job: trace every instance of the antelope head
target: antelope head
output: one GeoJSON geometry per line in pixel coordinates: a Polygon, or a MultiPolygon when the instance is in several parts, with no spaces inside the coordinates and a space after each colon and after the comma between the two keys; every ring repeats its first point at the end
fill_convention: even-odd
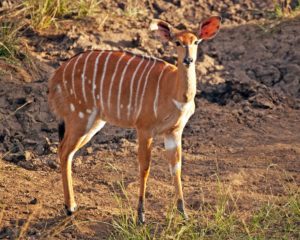
{"type": "Polygon", "coordinates": [[[197,52],[199,43],[203,40],[211,39],[216,36],[219,30],[221,22],[221,18],[217,16],[214,16],[209,18],[202,21],[196,33],[189,31],[185,30],[183,31],[179,31],[175,29],[168,23],[164,21],[160,20],[153,20],[150,26],[150,30],[155,31],[156,35],[164,42],[172,42],[176,45],[178,57],[178,64],[181,64],[187,68],[188,68],[192,65],[194,65],[197,59],[197,52]]]}

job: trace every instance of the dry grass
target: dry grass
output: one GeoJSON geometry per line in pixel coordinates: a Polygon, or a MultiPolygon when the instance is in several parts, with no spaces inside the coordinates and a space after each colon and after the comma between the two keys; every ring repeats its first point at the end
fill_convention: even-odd
{"type": "Polygon", "coordinates": [[[67,0],[47,0],[43,1],[37,0],[25,0],[23,4],[26,10],[26,14],[30,15],[30,25],[35,29],[39,30],[47,28],[53,24],[58,26],[58,21],[59,19],[75,17],[76,18],[81,17],[92,16],[95,12],[99,11],[98,6],[100,2],[99,0],[81,0],[77,1],[67,0]]]}

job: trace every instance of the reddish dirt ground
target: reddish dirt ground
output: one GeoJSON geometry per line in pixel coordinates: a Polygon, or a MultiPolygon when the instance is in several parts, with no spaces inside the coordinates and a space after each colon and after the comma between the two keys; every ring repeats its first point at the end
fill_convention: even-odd
{"type": "MultiPolygon", "coordinates": [[[[239,217],[246,219],[250,213],[270,200],[287,195],[287,188],[299,192],[300,176],[300,38],[299,17],[289,18],[282,21],[270,20],[269,11],[273,9],[272,1],[246,1],[241,5],[229,0],[217,2],[206,0],[196,3],[192,1],[167,1],[157,0],[141,4],[146,13],[134,18],[122,15],[122,4],[118,1],[101,1],[101,11],[96,17],[82,20],[64,20],[57,30],[40,32],[26,31],[23,37],[29,48],[33,63],[17,67],[0,60],[0,157],[0,221],[0,238],[14,239],[31,217],[31,223],[26,234],[28,239],[42,239],[45,233],[57,231],[56,237],[60,239],[106,239],[112,229],[104,222],[109,222],[121,212],[114,196],[121,191],[119,183],[123,182],[132,207],[136,207],[138,195],[138,174],[136,134],[133,129],[121,129],[107,124],[75,157],[73,171],[76,199],[82,209],[75,215],[78,225],[59,231],[57,224],[64,222],[62,184],[56,151],[58,144],[57,121],[49,110],[47,102],[47,81],[56,67],[72,55],[87,49],[122,49],[160,57],[172,63],[176,63],[176,54],[172,45],[163,46],[148,30],[149,21],[154,17],[166,20],[178,28],[196,29],[203,17],[216,14],[223,16],[223,27],[216,38],[200,46],[197,66],[198,88],[196,99],[196,111],[186,126],[183,136],[183,183],[188,212],[194,214],[200,207],[216,202],[219,181],[228,189],[239,207],[239,217]]],[[[156,138],[147,195],[146,212],[148,220],[158,222],[165,218],[167,209],[172,201],[174,193],[167,162],[164,158],[162,139],[156,138]]]]}

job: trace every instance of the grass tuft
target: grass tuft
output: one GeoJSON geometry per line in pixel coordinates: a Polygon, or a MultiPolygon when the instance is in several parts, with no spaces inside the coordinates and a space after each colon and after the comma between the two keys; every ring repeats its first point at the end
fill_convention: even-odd
{"type": "Polygon", "coordinates": [[[176,210],[175,205],[171,205],[168,210],[165,220],[159,223],[148,221],[146,225],[140,226],[136,224],[136,211],[131,206],[124,185],[120,184],[121,191],[118,195],[115,191],[115,198],[119,206],[120,214],[114,217],[112,221],[112,234],[109,239],[155,239],[159,240],[166,239],[195,239],[199,240],[214,239],[246,239],[250,240],[259,239],[300,239],[299,227],[300,219],[300,196],[299,192],[291,192],[285,197],[275,200],[270,201],[258,209],[248,216],[247,220],[241,219],[239,215],[238,202],[233,197],[230,189],[225,187],[224,183],[218,182],[215,203],[208,204],[197,211],[192,212],[188,221],[183,220],[176,210]]]}
{"type": "Polygon", "coordinates": [[[299,239],[300,237],[299,227],[300,219],[300,194],[295,194],[290,196],[283,202],[274,203],[270,202],[263,206],[258,211],[254,213],[250,220],[248,227],[250,231],[252,236],[256,239],[299,239]]]}
{"type": "Polygon", "coordinates": [[[47,0],[43,1],[37,0],[25,0],[23,4],[24,4],[27,14],[30,18],[30,24],[34,29],[41,30],[47,28],[53,24],[57,27],[58,25],[58,20],[60,19],[72,17],[79,17],[79,18],[93,15],[98,10],[98,6],[100,2],[99,0],[81,0],[77,1],[67,0],[47,0]]]}
{"type": "Polygon", "coordinates": [[[18,32],[20,27],[19,27],[17,23],[13,22],[6,22],[4,21],[0,23],[0,59],[9,60],[15,60],[18,58],[20,47],[20,43],[18,37],[18,32]]]}
{"type": "Polygon", "coordinates": [[[286,17],[293,17],[299,14],[300,12],[300,0],[293,4],[291,0],[285,1],[277,0],[273,0],[274,8],[274,9],[271,15],[272,18],[278,18],[280,19],[286,17]]]}
{"type": "Polygon", "coordinates": [[[145,16],[147,13],[146,7],[141,4],[143,2],[136,0],[127,0],[124,11],[124,15],[130,18],[135,18],[141,16],[145,16]]]}

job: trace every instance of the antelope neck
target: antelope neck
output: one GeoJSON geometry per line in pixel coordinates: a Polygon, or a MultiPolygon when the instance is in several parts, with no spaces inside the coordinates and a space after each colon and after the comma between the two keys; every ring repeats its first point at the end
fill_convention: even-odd
{"type": "Polygon", "coordinates": [[[179,62],[178,64],[176,82],[176,93],[175,100],[182,103],[186,103],[191,101],[195,97],[196,91],[196,78],[195,63],[193,63],[188,67],[179,62]]]}

